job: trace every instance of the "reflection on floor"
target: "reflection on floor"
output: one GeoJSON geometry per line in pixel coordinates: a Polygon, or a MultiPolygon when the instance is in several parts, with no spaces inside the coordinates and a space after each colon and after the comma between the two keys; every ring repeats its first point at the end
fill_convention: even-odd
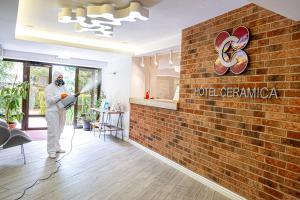
{"type": "MultiPolygon", "coordinates": [[[[23,199],[53,199],[57,200],[70,199],[76,199],[80,200],[84,199],[137,200],[141,199],[144,200],[151,199],[155,200],[162,199],[171,200],[182,199],[225,200],[227,198],[199,183],[182,173],[168,166],[162,162],[127,143],[113,137],[109,137],[105,142],[89,132],[77,130],[74,141],[74,147],[72,153],[62,161],[63,165],[59,173],[49,180],[41,182],[35,187],[29,190],[23,199]]],[[[55,169],[55,161],[47,158],[46,145],[46,141],[35,141],[26,145],[25,149],[27,157],[27,165],[23,165],[22,158],[19,147],[9,149],[0,151],[0,199],[15,199],[20,195],[24,188],[33,183],[37,178],[47,176],[49,172],[55,169]]],[[[63,134],[61,142],[65,149],[68,150],[70,146],[69,140],[72,134],[72,129],[67,129],[63,134]]]]}
{"type": "Polygon", "coordinates": [[[38,141],[47,140],[47,130],[29,130],[24,132],[34,141],[38,141]]]}
{"type": "Polygon", "coordinates": [[[45,117],[29,117],[28,120],[28,127],[33,128],[42,128],[47,127],[47,123],[45,117]]]}

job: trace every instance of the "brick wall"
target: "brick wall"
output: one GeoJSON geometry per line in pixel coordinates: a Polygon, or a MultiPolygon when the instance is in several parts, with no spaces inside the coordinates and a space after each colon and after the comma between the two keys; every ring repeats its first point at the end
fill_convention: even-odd
{"type": "Polygon", "coordinates": [[[249,199],[300,199],[300,23],[293,21],[257,6],[251,4],[241,8],[183,30],[182,41],[182,52],[179,111],[175,111],[131,104],[130,138],[197,173],[249,199]],[[251,34],[250,42],[245,49],[249,57],[250,62],[245,72],[241,75],[227,74],[223,76],[218,76],[214,73],[213,64],[217,56],[214,47],[214,39],[220,31],[226,30],[230,32],[239,25],[243,25],[249,28],[251,34]],[[269,88],[276,87],[279,95],[279,99],[260,99],[209,97],[195,97],[194,89],[200,87],[209,87],[222,88],[223,86],[230,87],[260,87],[265,86],[269,88]]]}

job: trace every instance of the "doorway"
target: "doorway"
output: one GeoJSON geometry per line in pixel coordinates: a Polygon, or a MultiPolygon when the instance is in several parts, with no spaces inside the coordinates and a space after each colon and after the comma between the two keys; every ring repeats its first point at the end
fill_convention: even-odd
{"type": "Polygon", "coordinates": [[[42,64],[32,64],[25,66],[24,75],[29,83],[29,87],[28,92],[27,101],[25,101],[25,112],[24,123],[23,127],[25,130],[42,129],[47,129],[47,125],[45,117],[46,109],[44,94],[45,89],[51,81],[51,66],[42,64]]]}
{"type": "MultiPolygon", "coordinates": [[[[87,68],[61,65],[38,63],[26,62],[24,65],[24,81],[28,81],[30,85],[29,87],[27,100],[23,102],[23,111],[25,115],[23,120],[22,127],[25,130],[40,130],[47,129],[47,125],[45,117],[46,111],[44,93],[45,89],[48,84],[52,82],[52,75],[54,71],[59,71],[64,75],[64,79],[68,91],[73,94],[79,92],[91,79],[94,81],[98,80],[101,84],[101,71],[100,69],[87,68]]],[[[97,87],[90,91],[84,93],[80,95],[77,101],[75,106],[67,110],[66,119],[66,125],[73,125],[77,128],[82,127],[82,114],[83,114],[89,111],[89,108],[94,106],[99,96],[101,88],[101,85],[97,87]]]]}

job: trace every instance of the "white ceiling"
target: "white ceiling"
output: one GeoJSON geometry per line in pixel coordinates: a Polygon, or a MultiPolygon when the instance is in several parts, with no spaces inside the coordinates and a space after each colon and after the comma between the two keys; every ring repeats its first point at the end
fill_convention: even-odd
{"type": "MultiPolygon", "coordinates": [[[[0,25],[1,27],[0,42],[4,49],[38,53],[43,53],[51,55],[68,54],[72,57],[91,60],[108,61],[114,58],[120,52],[124,52],[130,54],[140,54],[174,46],[179,46],[181,41],[181,31],[185,28],[243,6],[250,2],[254,2],[271,10],[277,9],[276,11],[286,15],[290,14],[293,19],[299,19],[299,0],[288,0],[284,1],[278,0],[187,0],[141,0],[149,9],[151,18],[147,21],[140,21],[133,23],[125,23],[120,27],[115,27],[113,38],[100,38],[88,33],[75,33],[72,24],[61,24],[57,22],[57,14],[61,5],[72,4],[73,6],[84,2],[104,2],[103,0],[20,0],[19,13],[18,10],[18,0],[1,0],[0,5],[0,25]],[[37,33],[51,33],[51,39],[28,37],[17,34],[19,39],[15,39],[15,31],[18,14],[18,27],[24,28],[37,33]],[[62,35],[67,39],[72,37],[77,39],[71,42],[55,40],[53,36],[62,35]]],[[[124,6],[130,0],[106,0],[105,2],[118,2],[120,7],[124,6]]]]}
{"type": "MultiPolygon", "coordinates": [[[[66,42],[66,38],[61,41],[49,41],[49,38],[56,38],[56,35],[49,37],[43,41],[40,37],[38,41],[48,42],[72,46],[79,41],[85,40],[84,44],[80,44],[81,47],[100,50],[107,50],[137,54],[143,53],[153,48],[157,49],[171,45],[180,45],[181,34],[181,30],[192,25],[219,15],[247,4],[247,0],[186,0],[182,1],[168,0],[144,0],[141,2],[149,6],[150,18],[148,21],[126,22],[122,26],[114,28],[114,34],[113,38],[96,37],[91,33],[76,33],[72,24],[62,24],[57,22],[57,17],[61,4],[61,0],[20,0],[18,15],[18,26],[35,31],[41,31],[49,33],[53,33],[65,36],[78,38],[74,43],[71,41],[66,42]]],[[[34,38],[25,37],[26,40],[34,40],[34,38]]],[[[130,0],[122,0],[121,3],[125,2],[130,0]]]]}
{"type": "Polygon", "coordinates": [[[75,58],[79,58],[88,60],[103,61],[107,62],[117,55],[116,53],[112,53],[101,51],[96,51],[85,49],[81,49],[72,47],[34,42],[15,39],[15,31],[17,15],[18,4],[18,0],[0,0],[0,25],[1,29],[0,38],[0,44],[2,47],[4,49],[23,52],[37,53],[42,54],[54,55],[56,56],[62,54],[67,54],[71,56],[69,57],[75,58]]]}

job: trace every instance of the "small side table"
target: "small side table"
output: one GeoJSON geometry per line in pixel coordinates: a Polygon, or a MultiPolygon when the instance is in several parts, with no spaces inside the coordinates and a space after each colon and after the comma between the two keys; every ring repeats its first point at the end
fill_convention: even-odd
{"type": "Polygon", "coordinates": [[[115,132],[115,136],[117,136],[118,132],[121,131],[122,135],[122,140],[124,140],[124,135],[123,122],[123,118],[124,112],[122,111],[104,110],[102,110],[95,108],[91,108],[92,112],[93,111],[99,112],[102,117],[101,121],[100,121],[98,126],[99,128],[99,139],[102,131],[104,134],[104,142],[106,138],[106,132],[109,131],[110,133],[115,132]],[[111,120],[112,118],[112,116],[117,116],[117,123],[115,124],[113,124],[111,120]]]}

